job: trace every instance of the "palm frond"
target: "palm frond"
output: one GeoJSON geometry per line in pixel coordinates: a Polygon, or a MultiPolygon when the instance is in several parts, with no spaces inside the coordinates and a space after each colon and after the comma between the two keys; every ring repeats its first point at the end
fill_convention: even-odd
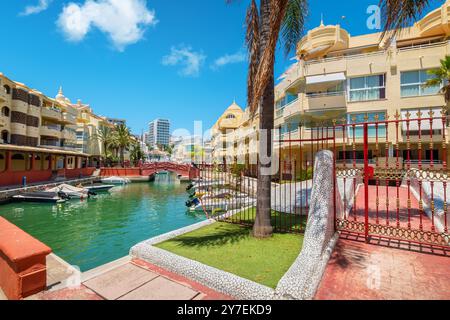
{"type": "Polygon", "coordinates": [[[407,26],[412,22],[416,21],[421,14],[428,7],[430,0],[380,0],[380,6],[382,17],[384,21],[384,29],[381,36],[381,40],[385,38],[389,42],[397,33],[400,29],[407,26]]]}
{"type": "Polygon", "coordinates": [[[297,44],[301,39],[304,33],[304,29],[305,25],[306,17],[308,13],[308,4],[307,0],[289,0],[287,6],[281,29],[281,33],[284,43],[284,50],[285,56],[288,56],[292,49],[296,47],[297,44]]]}
{"type": "Polygon", "coordinates": [[[441,79],[439,78],[431,78],[433,79],[428,79],[423,85],[423,87],[433,87],[437,85],[441,85],[442,83],[441,79]]]}

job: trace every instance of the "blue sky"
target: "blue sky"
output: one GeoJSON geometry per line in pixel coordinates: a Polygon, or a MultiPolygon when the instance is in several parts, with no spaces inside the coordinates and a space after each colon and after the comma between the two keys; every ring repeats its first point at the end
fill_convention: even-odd
{"type": "MultiPolygon", "coordinates": [[[[63,86],[65,95],[74,102],[78,99],[90,104],[97,114],[126,119],[133,132],[138,133],[147,128],[147,123],[154,118],[167,118],[171,120],[173,129],[184,128],[193,131],[193,121],[202,120],[205,128],[210,127],[227,106],[235,99],[243,107],[246,102],[246,78],[247,66],[245,61],[244,40],[245,33],[244,24],[248,0],[238,0],[232,5],[225,4],[225,0],[197,0],[193,1],[141,0],[21,0],[23,1],[1,1],[0,37],[2,41],[0,53],[0,71],[16,81],[22,82],[51,96],[55,96],[59,85],[63,86]]],[[[339,23],[353,35],[371,32],[366,25],[368,5],[377,4],[379,0],[347,0],[343,1],[327,0],[317,1],[311,0],[307,28],[313,28],[319,24],[322,12],[326,24],[339,23]]],[[[291,62],[279,51],[276,66],[276,75],[280,75],[291,62]]],[[[433,1],[431,8],[437,7],[442,1],[433,1]]]]}

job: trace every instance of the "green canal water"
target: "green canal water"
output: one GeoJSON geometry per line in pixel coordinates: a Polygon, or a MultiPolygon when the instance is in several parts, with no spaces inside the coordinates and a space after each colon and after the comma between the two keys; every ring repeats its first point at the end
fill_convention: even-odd
{"type": "Polygon", "coordinates": [[[83,272],[103,264],[117,259],[127,255],[132,246],[144,240],[179,228],[193,224],[205,219],[204,215],[194,215],[187,212],[184,204],[186,200],[185,184],[176,182],[172,175],[158,175],[155,182],[145,183],[135,183],[111,189],[109,193],[100,194],[86,201],[72,200],[64,204],[57,205],[32,203],[14,203],[0,206],[0,215],[52,248],[56,254],[71,264],[79,267],[83,272]]]}

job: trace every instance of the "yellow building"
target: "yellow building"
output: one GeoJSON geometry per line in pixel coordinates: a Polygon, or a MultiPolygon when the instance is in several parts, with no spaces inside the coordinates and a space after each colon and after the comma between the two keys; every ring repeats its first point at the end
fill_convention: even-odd
{"type": "MultiPolygon", "coordinates": [[[[296,60],[280,78],[275,88],[275,140],[287,140],[310,139],[336,135],[338,161],[356,156],[357,160],[362,160],[363,137],[361,123],[397,119],[416,119],[420,111],[423,118],[430,117],[431,110],[433,117],[441,117],[445,102],[439,86],[427,87],[422,86],[430,77],[426,71],[439,67],[441,59],[450,54],[450,0],[430,13],[411,27],[401,30],[390,44],[380,41],[381,33],[352,36],[339,25],[322,25],[309,31],[298,44],[296,60]],[[331,128],[335,124],[350,123],[348,128],[337,127],[337,133],[331,128]],[[353,132],[355,137],[355,146],[353,146],[353,132]]],[[[213,159],[217,162],[226,161],[255,164],[258,152],[257,132],[259,127],[259,116],[251,117],[248,111],[233,103],[221,116],[213,126],[212,133],[213,159]]],[[[386,135],[382,127],[378,128],[379,143],[377,148],[374,125],[369,126],[369,159],[385,157],[396,158],[398,147],[401,160],[406,158],[404,151],[408,145],[408,131],[410,156],[413,162],[419,158],[418,149],[419,135],[417,121],[411,121],[409,130],[405,126],[406,120],[397,126],[390,124],[386,135]],[[389,136],[387,147],[383,140],[389,136]]],[[[448,148],[444,149],[442,143],[445,134],[447,144],[450,136],[448,123],[436,119],[431,126],[429,121],[421,122],[422,163],[426,164],[432,158],[436,168],[445,160],[450,161],[448,148]],[[433,132],[433,142],[429,136],[430,128],[433,132]]],[[[302,163],[310,156],[311,143],[303,142],[301,153],[299,142],[274,143],[275,151],[281,150],[281,160],[302,163]]]]}
{"type": "Polygon", "coordinates": [[[71,170],[80,169],[79,173],[74,171],[70,173],[74,176],[86,173],[85,168],[99,165],[103,153],[101,141],[94,135],[100,127],[104,125],[112,127],[105,118],[95,115],[90,107],[81,103],[73,104],[64,96],[61,87],[57,96],[53,99],[36,90],[29,87],[22,83],[13,81],[0,72],[0,186],[18,184],[24,176],[29,178],[29,182],[48,181],[57,170],[71,170]],[[88,133],[82,136],[80,142],[79,131],[88,133]]]}
{"type": "Polygon", "coordinates": [[[258,150],[258,142],[257,144],[259,125],[259,114],[251,115],[249,109],[242,110],[240,106],[233,102],[225,111],[216,122],[212,128],[211,132],[212,140],[211,138],[212,160],[218,163],[226,162],[231,163],[237,162],[243,164],[257,164],[258,150]]]}
{"type": "MultiPolygon", "coordinates": [[[[441,117],[441,112],[445,104],[443,95],[439,91],[441,86],[431,87],[422,86],[430,77],[427,70],[439,67],[441,59],[450,54],[450,1],[447,1],[442,7],[430,13],[413,26],[400,31],[395,40],[388,45],[380,41],[381,33],[352,36],[338,25],[322,25],[310,31],[299,43],[297,49],[297,61],[280,77],[280,81],[276,88],[275,117],[275,127],[280,129],[282,139],[308,139],[322,134],[315,131],[312,127],[332,126],[335,119],[340,123],[344,122],[352,124],[396,119],[416,119],[420,110],[423,118],[427,118],[431,109],[434,117],[441,117]]],[[[446,139],[448,143],[448,122],[445,126],[441,120],[433,122],[434,148],[429,150],[429,132],[431,128],[429,121],[422,122],[423,162],[433,159],[437,163],[448,157],[448,151],[442,147],[443,130],[447,130],[446,139]]],[[[388,156],[393,158],[396,153],[396,139],[397,133],[401,158],[406,157],[403,152],[407,144],[405,121],[397,129],[395,125],[389,125],[389,137],[388,156]]],[[[385,145],[375,148],[375,128],[371,124],[369,128],[370,158],[386,157],[385,145]]],[[[419,156],[417,152],[418,133],[416,120],[409,129],[410,138],[411,159],[416,161],[419,156]]],[[[362,159],[362,132],[359,125],[355,131],[357,159],[362,159]]],[[[348,150],[352,151],[352,140],[347,139],[348,150]]],[[[339,160],[346,156],[343,151],[337,154],[339,160]]],[[[379,127],[380,139],[386,136],[379,127]]],[[[336,136],[342,138],[344,133],[338,132],[336,136]]],[[[298,143],[293,143],[289,147],[298,147],[298,143]]],[[[287,160],[288,154],[284,153],[283,158],[287,160]]],[[[346,132],[350,137],[353,132],[346,132]]],[[[288,147],[284,142],[284,150],[288,147]]]]}
{"type": "Polygon", "coordinates": [[[55,99],[61,106],[64,106],[72,111],[70,115],[71,119],[74,119],[76,125],[72,128],[71,126],[71,131],[73,130],[75,140],[73,147],[80,152],[81,152],[91,155],[91,164],[94,166],[98,166],[104,156],[103,143],[98,137],[99,130],[103,127],[114,128],[113,124],[107,121],[107,118],[96,115],[88,104],[83,104],[79,99],[76,104],[72,104],[70,100],[64,96],[62,88],[60,88],[58,94],[55,99]]]}
{"type": "Polygon", "coordinates": [[[237,155],[237,129],[239,129],[241,125],[244,114],[244,112],[240,106],[234,102],[233,102],[218,119],[211,129],[211,142],[213,150],[212,153],[212,157],[216,162],[232,161],[237,155]]]}

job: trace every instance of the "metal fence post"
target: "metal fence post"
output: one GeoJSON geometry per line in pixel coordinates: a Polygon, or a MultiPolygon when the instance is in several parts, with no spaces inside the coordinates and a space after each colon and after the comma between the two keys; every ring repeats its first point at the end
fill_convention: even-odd
{"type": "Polygon", "coordinates": [[[365,187],[364,192],[364,199],[365,227],[365,238],[366,242],[369,242],[369,189],[368,191],[369,183],[369,174],[368,151],[368,123],[364,123],[364,178],[364,183],[365,187]]]}

